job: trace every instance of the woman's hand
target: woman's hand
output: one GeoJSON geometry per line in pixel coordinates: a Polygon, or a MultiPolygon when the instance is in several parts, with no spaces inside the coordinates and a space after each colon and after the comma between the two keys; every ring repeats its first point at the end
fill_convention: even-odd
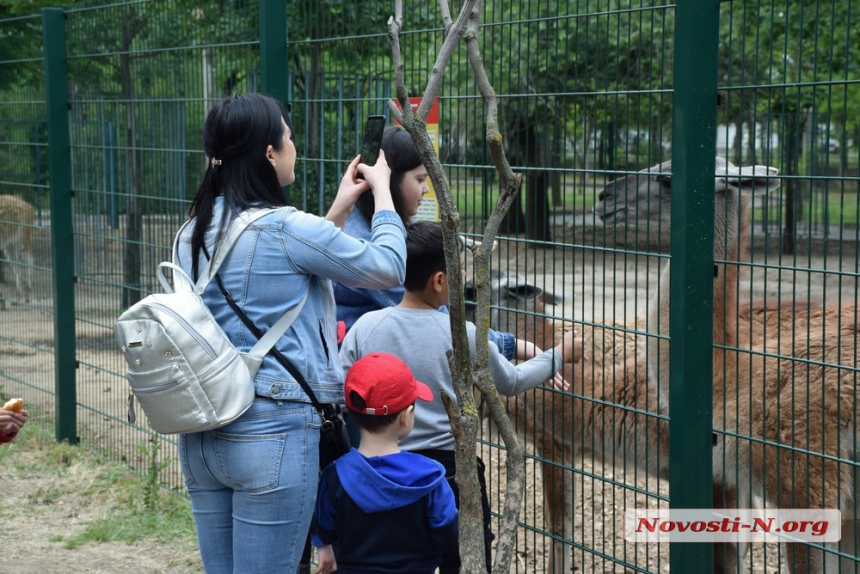
{"type": "Polygon", "coordinates": [[[374,200],[375,212],[386,210],[395,210],[391,195],[390,184],[391,170],[387,163],[384,151],[380,149],[379,156],[375,165],[371,166],[361,163],[358,164],[357,169],[369,184],[373,192],[374,200]]]}
{"type": "Polygon", "coordinates": [[[390,184],[391,170],[387,163],[384,150],[380,149],[378,158],[375,164],[372,166],[362,163],[357,164],[357,170],[374,191],[375,198],[378,191],[390,192],[389,188],[390,184]]]}
{"type": "Polygon", "coordinates": [[[358,198],[366,191],[370,189],[370,185],[366,180],[362,180],[357,177],[358,174],[357,167],[360,161],[360,156],[356,156],[348,166],[342,178],[338,192],[326,216],[326,219],[333,222],[337,226],[342,229],[358,198]]]}

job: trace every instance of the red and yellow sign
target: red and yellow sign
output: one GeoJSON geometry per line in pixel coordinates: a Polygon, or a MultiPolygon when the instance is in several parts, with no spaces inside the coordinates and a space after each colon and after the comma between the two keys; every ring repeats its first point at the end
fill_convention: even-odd
{"type": "MultiPolygon", "coordinates": [[[[430,192],[423,198],[417,214],[412,219],[419,220],[439,221],[439,203],[434,188],[428,177],[427,184],[430,192]]],[[[435,98],[428,115],[426,129],[432,143],[435,152],[438,157],[440,136],[439,131],[439,99],[435,98]]],[[[420,104],[422,98],[418,97],[414,97],[409,99],[412,109],[416,110],[420,104]]]]}

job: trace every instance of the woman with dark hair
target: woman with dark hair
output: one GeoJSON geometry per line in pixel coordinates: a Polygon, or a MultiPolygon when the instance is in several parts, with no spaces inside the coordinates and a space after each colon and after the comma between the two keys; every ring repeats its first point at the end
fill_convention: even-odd
{"type": "MultiPolygon", "coordinates": [[[[296,150],[289,116],[276,100],[252,93],[225,98],[210,110],[204,126],[203,143],[209,164],[190,209],[191,222],[179,235],[177,263],[195,280],[205,268],[232,220],[242,211],[253,208],[276,208],[246,228],[218,272],[226,295],[214,280],[202,294],[214,317],[240,351],[248,351],[258,340],[227,302],[228,294],[261,332],[266,332],[285,312],[307,297],[299,316],[275,346],[309,384],[320,403],[342,403],[344,374],[338,360],[332,282],[369,289],[385,289],[402,283],[405,272],[405,229],[392,201],[389,185],[390,171],[383,152],[374,166],[364,165],[357,156],[347,168],[336,197],[325,219],[288,207],[282,187],[295,181],[296,150]],[[358,240],[341,230],[358,197],[366,191],[373,196],[374,207],[366,240],[358,240]]],[[[318,476],[321,417],[295,378],[269,353],[254,378],[256,397],[251,407],[237,420],[213,431],[183,434],[179,438],[180,461],[191,502],[205,571],[209,574],[296,572],[311,520],[318,476]]]]}

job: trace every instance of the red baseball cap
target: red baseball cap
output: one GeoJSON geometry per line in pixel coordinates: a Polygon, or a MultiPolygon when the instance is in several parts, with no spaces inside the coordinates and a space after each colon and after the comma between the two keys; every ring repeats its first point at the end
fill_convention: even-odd
{"type": "Polygon", "coordinates": [[[417,399],[432,402],[434,397],[430,388],[422,382],[417,381],[408,366],[398,358],[393,355],[385,353],[374,353],[357,360],[347,372],[345,384],[346,407],[357,412],[370,415],[385,415],[397,413],[410,405],[417,399]],[[353,404],[351,397],[352,392],[357,393],[364,401],[366,406],[361,408],[353,404]]]}

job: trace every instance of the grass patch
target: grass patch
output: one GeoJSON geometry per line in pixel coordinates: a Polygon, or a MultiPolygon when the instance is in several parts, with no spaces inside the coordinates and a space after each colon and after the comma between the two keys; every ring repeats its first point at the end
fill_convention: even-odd
{"type": "MultiPolygon", "coordinates": [[[[854,192],[833,191],[827,192],[818,191],[812,194],[802,194],[802,212],[796,215],[797,221],[815,225],[856,225],[860,216],[860,206],[858,206],[858,194],[854,192]]],[[[772,222],[780,222],[784,220],[786,208],[783,197],[775,195],[772,199],[768,199],[765,210],[762,200],[756,200],[757,205],[751,209],[751,221],[760,221],[765,217],[772,222]]]]}
{"type": "MultiPolygon", "coordinates": [[[[455,179],[449,181],[454,202],[463,221],[468,222],[492,211],[499,194],[498,179],[494,179],[490,189],[485,189],[482,181],[478,178],[463,177],[455,179]]],[[[560,189],[560,201],[556,202],[552,201],[553,190],[551,185],[547,192],[550,197],[550,209],[571,212],[586,212],[592,208],[597,199],[597,195],[604,185],[603,181],[588,180],[583,187],[580,182],[572,177],[567,177],[560,189]]],[[[523,187],[520,191],[518,199],[524,211],[528,211],[526,204],[527,188],[523,187]]]]}
{"type": "MultiPolygon", "coordinates": [[[[183,504],[169,510],[163,509],[156,511],[132,511],[118,507],[108,515],[88,524],[82,532],[64,541],[66,547],[72,549],[91,542],[102,542],[117,541],[132,544],[144,539],[153,539],[164,543],[185,540],[191,545],[197,543],[189,504],[183,504]]],[[[178,499],[179,495],[171,495],[178,499]]]]}
{"type": "MultiPolygon", "coordinates": [[[[44,481],[22,496],[24,504],[35,512],[42,508],[60,505],[71,508],[98,509],[84,522],[64,535],[53,536],[51,540],[71,549],[92,543],[111,541],[137,544],[146,541],[175,544],[194,550],[197,543],[190,503],[186,497],[153,484],[153,467],[149,476],[139,476],[120,464],[101,461],[81,447],[54,441],[52,421],[31,411],[30,420],[16,439],[0,448],[0,465],[11,464],[22,481],[30,477],[55,477],[46,485],[44,481]]],[[[158,455],[158,442],[142,446],[141,451],[158,455]]]]}

